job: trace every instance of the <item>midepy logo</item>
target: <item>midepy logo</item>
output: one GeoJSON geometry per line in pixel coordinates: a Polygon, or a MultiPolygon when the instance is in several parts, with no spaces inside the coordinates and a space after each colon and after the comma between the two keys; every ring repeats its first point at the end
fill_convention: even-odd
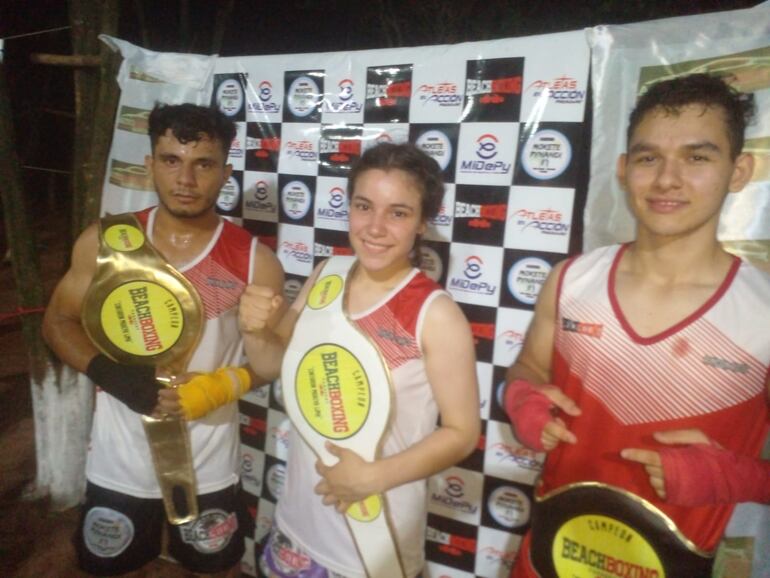
{"type": "Polygon", "coordinates": [[[465,259],[463,273],[463,277],[452,277],[449,282],[449,288],[454,290],[490,296],[496,291],[498,287],[480,279],[484,273],[484,262],[479,256],[471,255],[465,259]]]}
{"type": "Polygon", "coordinates": [[[335,186],[328,193],[326,200],[326,206],[318,206],[316,213],[318,217],[336,220],[347,220],[349,213],[347,205],[347,198],[345,192],[341,187],[335,186]]]}
{"type": "Polygon", "coordinates": [[[262,102],[266,102],[272,99],[272,85],[269,81],[265,80],[260,82],[258,88],[258,97],[262,102]]]}
{"type": "Polygon", "coordinates": [[[512,167],[512,163],[496,158],[499,152],[498,146],[500,142],[497,136],[491,133],[486,133],[481,135],[476,139],[475,158],[461,160],[459,172],[464,173],[497,174],[506,174],[510,173],[512,167]]]}
{"type": "Polygon", "coordinates": [[[483,260],[479,257],[475,256],[471,256],[466,259],[465,263],[464,274],[468,279],[474,280],[478,278],[482,275],[483,260]]]}
{"type": "Polygon", "coordinates": [[[345,78],[338,83],[338,91],[335,98],[325,98],[323,102],[323,110],[327,113],[358,113],[362,111],[364,104],[355,100],[355,85],[353,80],[345,78]]]}
{"type": "Polygon", "coordinates": [[[489,160],[493,158],[497,155],[497,145],[499,141],[495,135],[488,133],[480,136],[477,140],[477,147],[476,152],[477,156],[484,160],[489,160]]]}
{"type": "Polygon", "coordinates": [[[267,80],[263,80],[258,84],[256,94],[258,100],[248,103],[248,111],[252,113],[279,113],[281,110],[281,105],[272,101],[273,97],[273,85],[267,80]]]}

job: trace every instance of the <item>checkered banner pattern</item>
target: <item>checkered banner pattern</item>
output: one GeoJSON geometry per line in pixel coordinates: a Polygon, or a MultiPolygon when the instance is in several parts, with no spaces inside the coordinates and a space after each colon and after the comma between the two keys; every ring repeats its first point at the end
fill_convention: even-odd
{"type": "MultiPolygon", "coordinates": [[[[217,58],[207,97],[238,124],[237,136],[229,152],[234,171],[217,202],[219,212],[241,224],[275,250],[287,274],[285,292],[291,300],[316,263],[331,255],[348,254],[346,176],[350,167],[366,148],[381,141],[414,142],[439,162],[447,187],[439,216],[431,223],[423,247],[427,273],[450,292],[468,317],[475,337],[483,428],[477,449],[463,462],[429,479],[429,515],[426,545],[428,577],[507,577],[522,536],[528,528],[533,484],[544,457],[522,447],[514,437],[500,402],[504,373],[520,349],[539,289],[553,264],[567,255],[580,216],[572,212],[577,199],[585,196],[581,150],[586,151],[584,119],[590,53],[582,31],[455,45],[337,53],[217,58]]],[[[254,575],[261,541],[269,531],[284,475],[290,424],[283,410],[280,382],[248,393],[241,402],[242,478],[254,524],[242,569],[254,575]]],[[[114,149],[107,194],[142,194],[153,189],[132,147],[114,149]]],[[[122,99],[116,133],[127,131],[132,139],[145,131],[150,87],[144,86],[134,104],[122,99]]]]}

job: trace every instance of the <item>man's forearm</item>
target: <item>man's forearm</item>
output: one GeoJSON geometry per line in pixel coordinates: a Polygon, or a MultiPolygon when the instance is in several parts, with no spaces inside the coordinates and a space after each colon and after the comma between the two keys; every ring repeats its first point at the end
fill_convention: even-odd
{"type": "Polygon", "coordinates": [[[79,321],[61,318],[54,320],[46,319],[43,326],[43,338],[61,361],[83,374],[92,360],[99,352],[88,337],[79,321]]]}
{"type": "Polygon", "coordinates": [[[542,385],[549,382],[540,373],[534,370],[524,363],[517,361],[506,371],[506,382],[509,383],[515,380],[523,380],[536,385],[542,385]]]}

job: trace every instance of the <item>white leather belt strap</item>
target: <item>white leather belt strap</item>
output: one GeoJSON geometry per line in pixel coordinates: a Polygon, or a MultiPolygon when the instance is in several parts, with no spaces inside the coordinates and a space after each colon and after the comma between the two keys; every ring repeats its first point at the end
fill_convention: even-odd
{"type": "MultiPolygon", "coordinates": [[[[326,440],[351,450],[367,461],[374,461],[379,455],[380,443],[389,422],[393,394],[388,369],[376,345],[350,321],[344,310],[346,280],[355,262],[355,257],[333,257],[326,263],[308,297],[308,301],[297,322],[282,363],[282,381],[285,407],[293,426],[324,464],[333,466],[338,460],[325,449],[326,440]]],[[[351,506],[344,515],[369,578],[389,578],[405,575],[388,517],[387,503],[383,495],[373,495],[351,506]]]]}

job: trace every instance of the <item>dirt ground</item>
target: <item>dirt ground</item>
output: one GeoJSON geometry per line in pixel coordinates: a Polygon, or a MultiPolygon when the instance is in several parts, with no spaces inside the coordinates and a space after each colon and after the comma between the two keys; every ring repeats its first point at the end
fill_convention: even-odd
{"type": "MultiPolygon", "coordinates": [[[[0,576],[24,578],[77,578],[89,575],[77,569],[71,542],[71,537],[77,524],[77,508],[60,512],[52,511],[46,499],[26,499],[35,477],[35,446],[27,355],[21,331],[21,323],[18,317],[6,317],[17,308],[16,292],[10,263],[5,258],[0,265],[0,519],[0,576]]],[[[57,220],[38,218],[42,222],[35,228],[38,232],[45,286],[48,293],[65,270],[68,258],[64,246],[65,232],[49,225],[57,220]]],[[[143,575],[154,578],[179,578],[193,575],[171,563],[159,560],[145,569],[143,575]]],[[[4,239],[5,232],[0,230],[4,239]]]]}

